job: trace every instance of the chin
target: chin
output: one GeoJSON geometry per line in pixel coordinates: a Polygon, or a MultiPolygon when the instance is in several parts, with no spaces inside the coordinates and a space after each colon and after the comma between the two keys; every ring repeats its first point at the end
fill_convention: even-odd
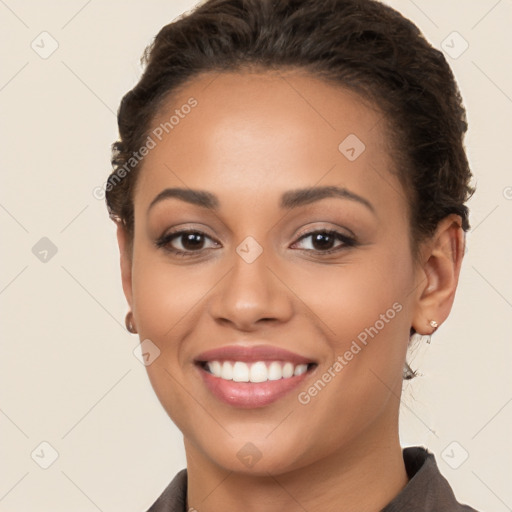
{"type": "Polygon", "coordinates": [[[255,433],[253,428],[247,430],[247,436],[231,438],[227,436],[222,440],[218,440],[214,443],[210,441],[203,442],[204,452],[212,461],[216,465],[228,471],[254,476],[265,476],[281,474],[298,469],[308,464],[297,450],[302,446],[302,442],[289,436],[285,438],[277,436],[273,439],[266,438],[267,434],[255,433]]]}

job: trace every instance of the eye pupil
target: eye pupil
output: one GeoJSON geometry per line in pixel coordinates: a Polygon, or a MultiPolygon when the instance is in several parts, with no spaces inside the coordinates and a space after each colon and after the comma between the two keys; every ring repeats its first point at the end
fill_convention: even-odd
{"type": "Polygon", "coordinates": [[[182,236],[182,244],[185,249],[192,249],[192,250],[200,248],[204,244],[203,235],[196,233],[188,233],[183,235],[182,236]]]}
{"type": "Polygon", "coordinates": [[[317,248],[322,249],[331,248],[333,240],[333,238],[330,234],[324,233],[318,233],[314,235],[313,236],[313,245],[317,248]]]}

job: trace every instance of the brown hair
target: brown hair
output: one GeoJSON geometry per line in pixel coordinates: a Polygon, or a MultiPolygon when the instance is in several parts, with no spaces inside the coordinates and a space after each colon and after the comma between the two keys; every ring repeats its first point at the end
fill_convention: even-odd
{"type": "Polygon", "coordinates": [[[133,235],[133,192],[142,161],[133,161],[133,154],[143,146],[154,118],[169,96],[201,72],[240,71],[251,68],[263,70],[297,69],[355,91],[378,106],[393,132],[393,154],[397,172],[406,191],[410,210],[412,239],[416,243],[433,232],[439,221],[450,213],[460,214],[463,230],[469,230],[467,201],[473,192],[470,182],[471,175],[463,143],[467,127],[465,111],[453,74],[442,53],[428,43],[415,25],[391,8],[374,0],[208,0],[162,28],[143,56],[145,71],[136,86],[123,97],[118,112],[119,140],[113,144],[112,160],[113,170],[106,184],[106,202],[112,219],[122,221],[131,239],[133,235]]]}

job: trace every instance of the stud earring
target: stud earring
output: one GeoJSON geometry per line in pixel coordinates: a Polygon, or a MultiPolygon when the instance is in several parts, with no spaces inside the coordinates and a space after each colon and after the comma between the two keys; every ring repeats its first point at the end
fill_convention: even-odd
{"type": "Polygon", "coordinates": [[[428,334],[427,337],[427,343],[430,344],[431,342],[431,338],[432,334],[436,331],[438,327],[438,323],[434,320],[430,320],[429,324],[433,329],[432,333],[428,334]]]}
{"type": "Polygon", "coordinates": [[[129,311],[126,316],[125,319],[125,324],[126,328],[130,333],[135,334],[137,333],[133,320],[133,315],[132,311],[129,311]]]}

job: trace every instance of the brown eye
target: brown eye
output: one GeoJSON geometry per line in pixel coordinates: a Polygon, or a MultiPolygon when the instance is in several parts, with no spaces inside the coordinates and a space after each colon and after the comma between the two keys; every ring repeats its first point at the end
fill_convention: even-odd
{"type": "Polygon", "coordinates": [[[302,235],[299,239],[297,243],[304,241],[302,249],[326,254],[340,250],[347,247],[356,246],[356,243],[354,239],[336,231],[332,230],[318,230],[302,235]],[[306,243],[307,239],[311,240],[306,243]]]}
{"type": "Polygon", "coordinates": [[[162,248],[177,255],[189,255],[202,252],[201,250],[219,246],[219,244],[211,239],[210,237],[199,231],[185,230],[172,233],[168,233],[156,242],[157,247],[162,248]],[[206,246],[209,240],[210,246],[206,246]]]}
{"type": "Polygon", "coordinates": [[[177,238],[180,242],[183,248],[187,250],[194,250],[201,249],[204,244],[204,235],[195,232],[193,233],[187,233],[179,235],[177,238]]]}
{"type": "Polygon", "coordinates": [[[334,236],[326,233],[316,233],[312,235],[312,246],[316,249],[320,250],[331,249],[336,240],[334,236]]]}

